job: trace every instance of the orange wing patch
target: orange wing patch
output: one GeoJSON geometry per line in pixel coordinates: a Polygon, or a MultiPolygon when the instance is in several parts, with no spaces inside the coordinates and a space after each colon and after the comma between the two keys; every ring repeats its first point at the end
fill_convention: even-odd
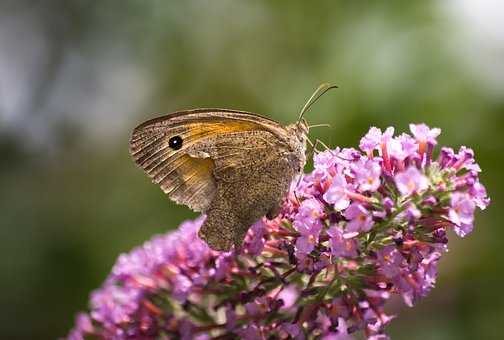
{"type": "Polygon", "coordinates": [[[169,194],[169,197],[179,204],[184,204],[195,211],[204,211],[210,204],[216,190],[216,184],[212,175],[214,164],[210,158],[194,158],[188,155],[183,155],[177,161],[171,174],[162,179],[159,183],[163,191],[169,194]]]}

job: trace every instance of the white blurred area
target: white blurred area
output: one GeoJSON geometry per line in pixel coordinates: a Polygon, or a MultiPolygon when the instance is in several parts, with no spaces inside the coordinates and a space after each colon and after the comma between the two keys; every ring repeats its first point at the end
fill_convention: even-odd
{"type": "Polygon", "coordinates": [[[440,12],[447,17],[453,41],[448,40],[448,46],[452,48],[458,60],[463,63],[467,70],[478,83],[474,87],[482,87],[482,91],[494,96],[504,101],[503,91],[504,87],[504,1],[500,0],[448,0],[438,2],[440,12]]]}
{"type": "Polygon", "coordinates": [[[0,14],[0,134],[4,134],[18,141],[23,148],[36,150],[48,148],[57,148],[59,141],[56,130],[63,125],[78,133],[84,143],[96,143],[105,147],[104,141],[114,141],[117,134],[127,130],[134,115],[138,115],[152,88],[152,82],[147,72],[141,63],[133,59],[123,42],[107,36],[105,32],[98,40],[67,41],[54,39],[54,34],[41,19],[38,12],[34,10],[0,14]]]}
{"type": "MultiPolygon", "coordinates": [[[[39,6],[31,10],[17,10],[0,13],[0,134],[13,138],[25,149],[57,148],[59,142],[56,130],[64,126],[76,132],[84,143],[125,142],[116,135],[127,133],[140,117],[145,115],[145,107],[158,85],[156,75],[151,74],[152,68],[132,53],[133,46],[128,45],[127,35],[110,35],[104,30],[96,40],[96,34],[89,39],[84,35],[75,40],[55,39],[58,35],[44,19],[39,6]]],[[[504,2],[500,0],[447,0],[434,2],[442,31],[438,35],[444,40],[442,45],[453,58],[474,80],[474,90],[501,98],[504,84],[504,2]]],[[[359,67],[371,67],[364,80],[380,88],[387,84],[398,84],[398,62],[393,61],[381,63],[379,58],[359,67]],[[373,74],[382,68],[384,72],[373,74]]],[[[289,84],[289,79],[275,79],[276,84],[289,84]]],[[[346,48],[339,45],[335,53],[345,54],[346,48]]],[[[246,83],[246,75],[237,75],[237,81],[246,83]]],[[[401,56],[398,51],[383,54],[388,60],[390,55],[401,56]]],[[[198,37],[200,46],[205,46],[205,41],[208,37],[198,37]]],[[[206,48],[211,51],[218,39],[213,39],[213,45],[206,48]]],[[[297,73],[289,69],[286,73],[297,73]]],[[[159,16],[170,15],[160,12],[159,16]]],[[[232,35],[223,38],[234,39],[232,35]]],[[[383,101],[388,99],[382,95],[383,101]]]]}

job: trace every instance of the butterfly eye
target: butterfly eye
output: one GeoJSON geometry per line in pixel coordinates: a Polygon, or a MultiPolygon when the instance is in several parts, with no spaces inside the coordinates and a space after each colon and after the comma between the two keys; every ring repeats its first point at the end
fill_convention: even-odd
{"type": "Polygon", "coordinates": [[[182,138],[179,136],[174,136],[169,139],[169,147],[175,150],[179,150],[182,146],[183,142],[182,138]]]}

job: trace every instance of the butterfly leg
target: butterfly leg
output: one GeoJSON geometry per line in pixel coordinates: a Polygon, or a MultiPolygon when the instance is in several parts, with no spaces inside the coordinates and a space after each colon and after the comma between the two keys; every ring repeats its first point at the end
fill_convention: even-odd
{"type": "MultiPolygon", "coordinates": [[[[323,145],[322,146],[326,149],[324,150],[332,151],[324,142],[319,139],[316,139],[315,142],[314,150],[316,148],[317,144],[323,145]]],[[[316,150],[319,152],[321,151],[316,150]]]]}
{"type": "Polygon", "coordinates": [[[331,149],[323,142],[319,139],[316,139],[315,143],[314,144],[313,148],[317,153],[321,151],[315,149],[317,145],[318,144],[322,145],[325,149],[324,151],[329,151],[330,153],[343,160],[350,161],[351,161],[351,159],[347,159],[338,155],[338,153],[331,149]]]}

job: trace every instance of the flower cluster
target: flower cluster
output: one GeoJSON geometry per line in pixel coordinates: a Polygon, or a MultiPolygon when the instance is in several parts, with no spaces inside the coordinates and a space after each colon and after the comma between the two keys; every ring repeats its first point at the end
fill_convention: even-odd
{"type": "Polygon", "coordinates": [[[115,339],[154,338],[203,339],[237,337],[248,339],[303,339],[308,338],[347,339],[357,332],[363,332],[368,339],[388,339],[383,329],[394,318],[384,313],[384,305],[392,294],[400,294],[407,305],[411,306],[432,289],[436,280],[438,259],[447,249],[447,230],[453,229],[456,234],[463,237],[472,231],[476,206],[483,210],[490,202],[478,177],[480,171],[471,149],[462,146],[458,152],[444,146],[434,159],[433,153],[440,130],[421,125],[410,125],[412,135],[404,134],[394,137],[393,127],[383,131],[373,127],[360,141],[360,151],[352,148],[328,150],[315,154],[314,170],[294,186],[285,200],[281,214],[276,219],[259,221],[249,230],[243,248],[225,253],[213,251],[196,236],[204,217],[182,224],[177,231],[153,239],[128,254],[121,255],[103,286],[92,294],[89,313],[79,314],[68,339],[99,338],[115,339]]]}

